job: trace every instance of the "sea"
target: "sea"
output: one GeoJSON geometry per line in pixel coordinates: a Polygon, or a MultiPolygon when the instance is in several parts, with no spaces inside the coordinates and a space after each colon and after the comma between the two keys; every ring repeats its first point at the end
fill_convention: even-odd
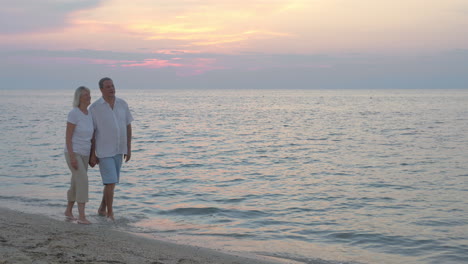
{"type": "MultiPolygon", "coordinates": [[[[329,264],[343,263],[436,264],[468,263],[468,90],[430,89],[413,90],[345,89],[341,90],[247,89],[230,90],[216,89],[197,90],[129,89],[117,87],[117,96],[127,101],[134,117],[131,161],[123,165],[120,184],[116,187],[114,205],[116,222],[112,223],[97,215],[103,188],[98,168],[89,168],[90,201],[86,206],[88,218],[94,225],[176,243],[210,248],[226,252],[270,258],[288,263],[329,264]]],[[[54,90],[4,90],[0,91],[0,206],[62,220],[66,204],[66,193],[70,183],[70,173],[64,158],[66,117],[71,108],[74,89],[54,90]]],[[[91,89],[92,102],[100,97],[99,89],[91,89]]]]}

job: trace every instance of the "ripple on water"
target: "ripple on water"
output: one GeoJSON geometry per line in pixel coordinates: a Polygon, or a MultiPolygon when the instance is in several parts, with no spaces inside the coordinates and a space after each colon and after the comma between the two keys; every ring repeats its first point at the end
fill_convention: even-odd
{"type": "MultiPolygon", "coordinates": [[[[282,252],[282,256],[309,261],[314,253],[310,249],[319,245],[343,259],[353,258],[380,259],[382,251],[388,263],[461,263],[468,258],[466,245],[467,209],[466,191],[468,138],[466,119],[467,92],[361,91],[226,91],[199,91],[195,93],[180,90],[121,94],[135,111],[133,151],[132,160],[125,164],[116,194],[115,207],[123,215],[119,228],[139,231],[140,227],[149,234],[176,236],[183,234],[188,236],[203,235],[205,239],[193,238],[203,244],[214,236],[221,236],[222,245],[230,250],[243,243],[251,245],[248,250],[270,254],[282,252]]],[[[63,159],[64,120],[69,107],[62,91],[43,97],[26,98],[18,94],[0,98],[0,118],[3,132],[9,137],[1,138],[0,200],[6,204],[19,202],[36,207],[49,207],[61,214],[69,182],[69,171],[63,159]]],[[[89,210],[96,211],[103,193],[98,168],[90,169],[90,195],[89,210]]]]}

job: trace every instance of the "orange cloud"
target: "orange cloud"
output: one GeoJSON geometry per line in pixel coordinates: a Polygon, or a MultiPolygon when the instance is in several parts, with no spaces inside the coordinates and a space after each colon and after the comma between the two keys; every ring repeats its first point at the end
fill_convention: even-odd
{"type": "Polygon", "coordinates": [[[108,28],[112,28],[132,38],[137,38],[147,43],[158,43],[163,40],[173,41],[179,47],[186,47],[196,49],[201,46],[215,45],[219,48],[223,47],[223,44],[240,43],[251,40],[270,38],[282,38],[290,35],[290,34],[276,30],[268,24],[272,17],[286,11],[299,8],[302,0],[272,1],[254,0],[234,2],[228,1],[206,1],[189,4],[175,0],[163,6],[155,6],[151,1],[139,0],[131,4],[122,0],[113,0],[112,7],[99,9],[85,20],[82,16],[76,23],[88,26],[90,30],[103,32],[108,28]],[[119,12],[118,20],[114,15],[110,16],[117,7],[121,10],[127,10],[123,13],[119,12]]]}
{"type": "Polygon", "coordinates": [[[290,34],[264,31],[254,30],[249,30],[251,31],[241,32],[237,34],[223,35],[210,36],[206,36],[204,40],[193,41],[192,44],[194,45],[198,45],[202,46],[222,44],[226,43],[239,42],[244,41],[250,39],[264,39],[269,38],[272,36],[281,36],[283,37],[290,36],[290,34]]]}
{"type": "Polygon", "coordinates": [[[137,24],[135,25],[128,26],[128,29],[133,30],[139,32],[143,32],[151,34],[162,34],[160,35],[169,34],[175,34],[173,33],[182,34],[192,34],[212,32],[216,31],[217,29],[216,27],[204,26],[200,26],[196,27],[189,24],[168,24],[164,25],[144,24],[137,24]]]}

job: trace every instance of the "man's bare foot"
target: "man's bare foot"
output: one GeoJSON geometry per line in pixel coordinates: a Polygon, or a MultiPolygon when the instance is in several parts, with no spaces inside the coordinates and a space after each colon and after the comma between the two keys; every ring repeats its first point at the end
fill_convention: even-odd
{"type": "Polygon", "coordinates": [[[105,211],[101,210],[98,210],[98,215],[101,216],[106,216],[107,214],[108,213],[104,210],[105,211]]]}
{"type": "Polygon", "coordinates": [[[92,223],[86,219],[78,219],[77,223],[79,224],[83,224],[88,225],[92,223]]]}
{"type": "Polygon", "coordinates": [[[107,217],[108,221],[109,220],[115,221],[113,213],[112,214],[108,214],[107,217]]]}
{"type": "Polygon", "coordinates": [[[73,221],[78,219],[74,217],[72,213],[66,212],[64,214],[66,218],[66,220],[70,220],[73,221]]]}

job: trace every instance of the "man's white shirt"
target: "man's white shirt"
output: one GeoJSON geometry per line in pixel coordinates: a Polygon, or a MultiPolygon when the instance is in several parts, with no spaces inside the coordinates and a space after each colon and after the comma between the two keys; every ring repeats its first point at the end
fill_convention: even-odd
{"type": "Polygon", "coordinates": [[[115,98],[114,108],[112,109],[108,103],[101,97],[90,106],[89,110],[92,116],[95,132],[96,147],[95,151],[98,158],[112,157],[118,154],[127,154],[127,125],[131,124],[133,118],[131,114],[127,103],[123,100],[119,98],[115,98]]]}

